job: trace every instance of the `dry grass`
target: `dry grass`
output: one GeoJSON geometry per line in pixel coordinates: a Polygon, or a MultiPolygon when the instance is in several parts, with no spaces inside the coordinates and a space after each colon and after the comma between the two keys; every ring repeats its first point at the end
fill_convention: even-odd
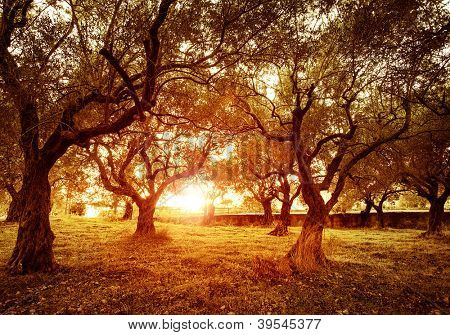
{"type": "Polygon", "coordinates": [[[427,240],[417,238],[419,230],[343,230],[329,229],[325,231],[324,244],[326,253],[332,262],[324,272],[270,280],[256,276],[252,268],[256,255],[266,259],[283,256],[294,242],[300,230],[294,227],[288,237],[275,237],[267,235],[268,228],[222,226],[218,227],[205,227],[177,224],[157,224],[158,237],[154,239],[136,239],[132,237],[135,227],[135,222],[116,222],[96,219],[73,218],[53,220],[52,225],[56,235],[55,246],[56,259],[63,267],[53,275],[40,274],[21,276],[7,276],[4,266],[13,248],[17,226],[0,225],[0,312],[5,314],[22,313],[50,314],[54,313],[103,314],[301,314],[408,314],[449,313],[449,239],[427,240]]]}

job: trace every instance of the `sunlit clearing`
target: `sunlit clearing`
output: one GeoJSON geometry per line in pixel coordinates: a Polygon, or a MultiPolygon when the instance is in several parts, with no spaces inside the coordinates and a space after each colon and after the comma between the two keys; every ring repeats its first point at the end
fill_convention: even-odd
{"type": "Polygon", "coordinates": [[[170,196],[160,203],[161,206],[165,206],[170,207],[177,208],[192,212],[199,212],[203,209],[205,202],[205,196],[200,186],[195,185],[191,185],[181,191],[177,194],[170,196]]]}
{"type": "Polygon", "coordinates": [[[100,213],[95,207],[91,205],[88,205],[86,206],[85,217],[91,218],[98,217],[100,213]]]}

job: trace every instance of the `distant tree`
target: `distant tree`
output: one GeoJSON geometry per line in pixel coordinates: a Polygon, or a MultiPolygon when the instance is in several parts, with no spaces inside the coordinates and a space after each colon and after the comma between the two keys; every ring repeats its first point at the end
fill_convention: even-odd
{"type": "Polygon", "coordinates": [[[372,209],[376,210],[379,227],[383,228],[385,227],[383,207],[386,201],[395,197],[406,190],[400,183],[400,172],[396,169],[397,165],[388,157],[385,156],[382,149],[374,152],[366,158],[362,164],[358,164],[353,168],[343,193],[354,193],[353,199],[364,203],[365,207],[361,214],[361,226],[367,226],[370,213],[372,209]]]}
{"type": "Polygon", "coordinates": [[[261,211],[261,204],[249,193],[241,193],[243,201],[242,200],[241,206],[242,210],[246,213],[257,213],[261,211]]]}
{"type": "Polygon", "coordinates": [[[413,137],[403,142],[396,146],[397,150],[398,163],[402,168],[402,181],[409,187],[415,190],[418,195],[426,199],[430,205],[428,226],[427,230],[422,236],[427,236],[442,235],[444,227],[444,212],[445,204],[450,194],[450,128],[443,132],[433,132],[427,133],[413,137]]]}
{"type": "Polygon", "coordinates": [[[277,174],[276,192],[275,196],[281,203],[280,219],[275,227],[268,235],[281,236],[288,235],[288,228],[291,224],[291,216],[290,214],[291,208],[294,202],[300,195],[302,186],[295,177],[291,177],[289,174],[283,173],[277,174]]]}
{"type": "Polygon", "coordinates": [[[74,214],[80,216],[81,216],[85,215],[86,211],[86,206],[84,203],[80,202],[76,202],[70,206],[70,214],[74,214]]]}
{"type": "Polygon", "coordinates": [[[274,174],[267,174],[263,176],[258,172],[265,168],[261,166],[254,166],[262,163],[261,156],[263,154],[261,148],[255,147],[255,143],[248,140],[248,136],[239,136],[235,141],[233,155],[229,158],[234,172],[231,177],[233,187],[237,192],[245,194],[248,200],[246,205],[251,205],[250,197],[255,203],[259,204],[255,209],[258,207],[263,210],[263,216],[262,225],[270,226],[274,223],[272,207],[272,203],[276,196],[277,191],[275,186],[277,179],[274,174]]]}
{"type": "Polygon", "coordinates": [[[273,218],[272,203],[275,198],[275,188],[276,178],[273,176],[261,179],[256,176],[252,177],[249,176],[244,178],[241,174],[234,183],[234,188],[236,191],[245,195],[245,205],[255,210],[263,210],[263,217],[262,224],[270,227],[273,223],[273,218]]]}
{"type": "Polygon", "coordinates": [[[51,210],[58,210],[55,206],[55,201],[57,206],[61,204],[56,201],[59,198],[64,197],[65,204],[64,213],[66,214],[70,214],[70,207],[75,203],[85,203],[83,196],[89,187],[91,182],[93,182],[93,178],[91,177],[92,169],[89,169],[86,158],[81,154],[82,150],[77,147],[73,147],[68,150],[68,152],[57,161],[49,174],[49,181],[51,188],[51,210]]]}
{"type": "Polygon", "coordinates": [[[270,226],[274,223],[272,207],[272,203],[275,198],[275,191],[276,193],[275,184],[276,182],[273,176],[266,178],[260,179],[256,177],[253,181],[251,180],[245,182],[245,186],[246,190],[250,192],[255,200],[260,204],[263,210],[263,217],[262,224],[265,225],[270,226]]]}
{"type": "Polygon", "coordinates": [[[204,212],[202,220],[202,225],[208,226],[209,225],[213,225],[215,221],[215,203],[216,199],[222,195],[224,193],[214,187],[212,187],[205,192],[205,199],[204,212]]]}
{"type": "Polygon", "coordinates": [[[16,222],[20,220],[21,212],[20,190],[22,181],[23,159],[22,153],[18,142],[19,134],[17,121],[15,116],[8,113],[9,105],[4,96],[0,100],[0,109],[2,113],[2,130],[0,133],[0,189],[4,190],[9,195],[10,200],[5,221],[10,222],[16,222]]]}
{"type": "Polygon", "coordinates": [[[133,206],[132,202],[128,201],[126,201],[125,204],[124,212],[122,218],[122,220],[131,220],[133,217],[133,206]]]}
{"type": "Polygon", "coordinates": [[[207,168],[202,173],[199,177],[203,194],[205,201],[204,208],[204,212],[202,220],[202,225],[208,226],[209,225],[214,225],[215,219],[216,201],[226,193],[227,191],[230,179],[227,178],[217,170],[217,165],[221,166],[222,164],[220,162],[217,164],[212,165],[214,166],[208,165],[207,168]]]}
{"type": "Polygon", "coordinates": [[[301,190],[301,185],[298,181],[294,168],[295,164],[292,145],[288,144],[278,143],[265,140],[255,139],[251,139],[250,141],[244,142],[246,147],[244,153],[247,158],[248,170],[247,174],[251,180],[256,180],[260,183],[264,183],[264,181],[270,181],[271,188],[267,190],[269,192],[268,196],[278,200],[281,202],[280,220],[278,220],[276,226],[269,234],[275,236],[284,236],[288,234],[288,228],[291,223],[290,212],[293,202],[299,197],[301,190]]]}
{"type": "Polygon", "coordinates": [[[425,198],[418,196],[416,192],[412,190],[409,191],[401,194],[399,198],[398,205],[400,208],[407,209],[425,209],[427,204],[427,200],[425,198]]]}
{"type": "Polygon", "coordinates": [[[212,148],[211,139],[198,134],[194,134],[185,128],[174,128],[160,123],[159,128],[148,125],[133,129],[127,133],[120,136],[113,136],[103,137],[94,144],[87,150],[89,157],[93,159],[98,167],[102,183],[107,190],[117,195],[128,197],[136,204],[139,210],[136,230],[135,234],[140,236],[149,235],[155,235],[154,216],[157,203],[163,193],[170,186],[179,180],[192,177],[202,168],[212,148]],[[203,139],[206,143],[198,143],[203,139]]]}

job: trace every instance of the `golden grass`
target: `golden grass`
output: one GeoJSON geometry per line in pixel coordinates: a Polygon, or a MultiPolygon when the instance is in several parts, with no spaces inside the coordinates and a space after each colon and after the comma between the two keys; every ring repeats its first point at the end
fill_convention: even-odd
{"type": "Polygon", "coordinates": [[[332,262],[326,271],[273,280],[258,278],[253,271],[253,261],[256,256],[268,259],[283,256],[294,242],[301,228],[292,228],[288,237],[267,236],[268,228],[223,226],[211,227],[164,223],[157,224],[158,239],[137,239],[132,237],[135,227],[135,222],[111,221],[73,217],[51,220],[55,235],[55,256],[62,269],[54,274],[38,274],[23,276],[9,276],[4,266],[13,248],[17,227],[13,225],[0,225],[0,312],[5,314],[20,313],[50,314],[54,313],[103,314],[332,314],[340,313],[361,314],[409,314],[448,313],[450,247],[447,239],[427,240],[417,238],[419,230],[399,230],[327,229],[324,234],[324,250],[332,262]]]}

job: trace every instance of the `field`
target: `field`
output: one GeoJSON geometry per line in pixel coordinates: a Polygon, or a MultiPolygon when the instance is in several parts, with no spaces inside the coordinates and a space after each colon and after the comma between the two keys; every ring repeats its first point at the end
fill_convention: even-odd
{"type": "Polygon", "coordinates": [[[268,228],[223,226],[209,227],[183,224],[157,223],[158,237],[150,240],[137,240],[132,237],[135,223],[73,217],[68,219],[53,219],[52,226],[55,233],[55,256],[61,267],[54,275],[38,274],[22,276],[7,275],[5,265],[14,245],[17,225],[0,225],[0,313],[5,314],[409,314],[449,314],[450,245],[448,239],[423,240],[418,238],[419,230],[330,229],[325,230],[325,251],[331,262],[325,271],[278,279],[261,277],[254,272],[253,261],[256,255],[268,259],[283,256],[297,237],[300,228],[292,228],[288,237],[267,236],[268,228]]]}

